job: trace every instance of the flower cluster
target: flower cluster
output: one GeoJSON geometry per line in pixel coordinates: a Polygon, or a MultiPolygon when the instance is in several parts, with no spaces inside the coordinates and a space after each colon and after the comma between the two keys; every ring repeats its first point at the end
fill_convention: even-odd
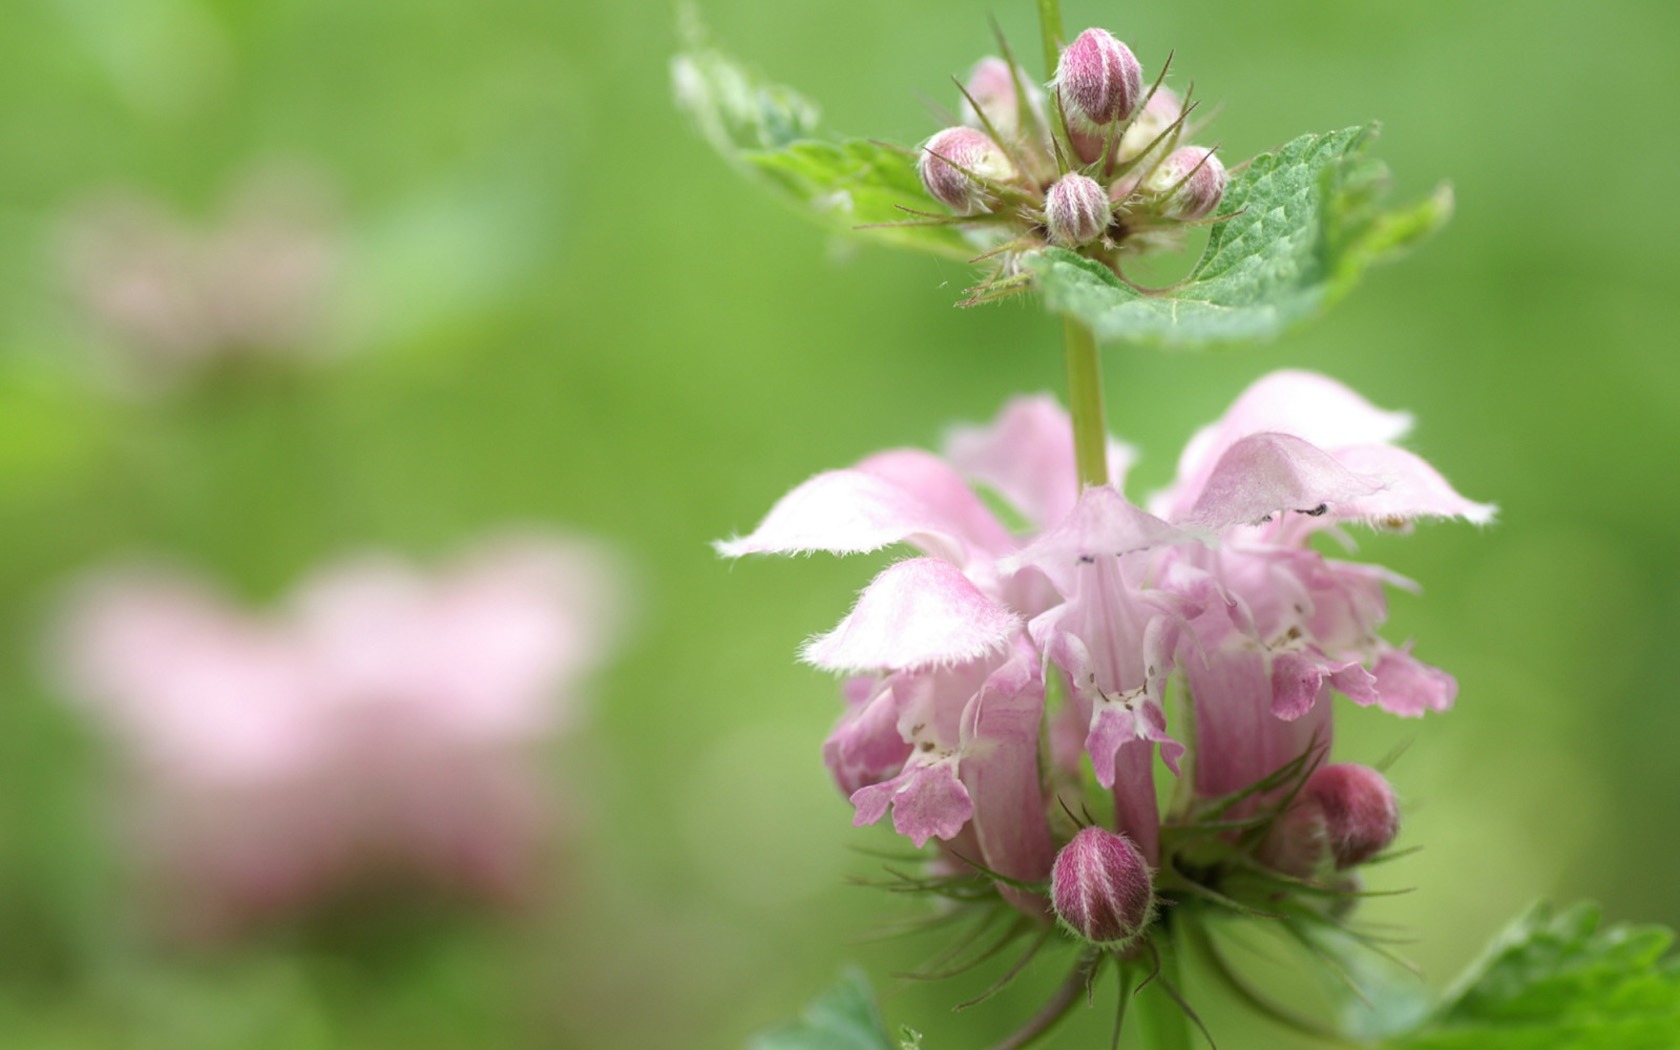
{"type": "Polygon", "coordinates": [[[1086,29],[1063,50],[1047,95],[1036,88],[1013,61],[989,56],[975,66],[963,88],[962,124],[939,131],[922,145],[917,170],[928,193],[956,214],[953,220],[976,231],[1002,261],[996,272],[975,290],[971,301],[981,301],[1017,290],[1016,255],[1052,244],[1103,262],[1118,272],[1122,255],[1178,244],[1186,226],[1209,220],[1225,191],[1226,169],[1212,150],[1181,143],[1194,104],[1163,86],[1166,69],[1146,88],[1140,63],[1128,46],[1103,29],[1086,29]]]}
{"type": "Polygon", "coordinates": [[[574,542],[532,537],[486,547],[443,574],[428,575],[390,558],[366,558],[324,570],[293,591],[285,614],[259,618],[236,609],[198,583],[156,570],[108,574],[86,582],[70,604],[58,649],[68,690],[117,743],[127,786],[121,800],[136,860],[172,934],[193,939],[224,936],[272,920],[301,917],[351,892],[409,889],[515,904],[539,885],[554,817],[536,749],[568,723],[580,677],[597,663],[612,631],[615,585],[595,548],[574,542]]]}
{"type": "MultiPolygon", "coordinates": [[[[1218,870],[1165,834],[1154,778],[1156,754],[1188,781],[1188,806],[1173,819],[1245,828],[1221,841],[1226,857],[1305,880],[1366,861],[1394,836],[1398,810],[1379,773],[1359,767],[1321,765],[1331,743],[1331,693],[1407,717],[1451,706],[1455,681],[1380,637],[1386,586],[1408,582],[1379,567],[1324,557],[1308,541],[1356,522],[1392,530],[1429,516],[1490,521],[1494,508],[1464,499],[1426,462],[1395,444],[1411,424],[1323,376],[1291,370],[1264,377],[1188,443],[1171,486],[1138,507],[1121,491],[1129,451],[1112,443],[1110,483],[1079,489],[1069,419],[1047,396],[1017,399],[990,426],[956,430],[941,457],[908,448],[882,452],[847,469],[818,474],[783,497],[751,534],[719,543],[722,554],[860,553],[905,543],[921,552],[880,572],[838,627],[809,641],[802,656],[819,668],[846,673],[844,714],[823,748],[827,765],[864,825],[891,813],[894,828],[919,846],[937,840],[945,856],[987,872],[1004,898],[1029,914],[1044,915],[1051,902],[1071,929],[1083,914],[1104,917],[1093,943],[1118,941],[1116,915],[1149,913],[1135,873],[1144,862],[1162,879],[1219,880],[1218,870]],[[1112,828],[1138,855],[1101,906],[1063,908],[1078,887],[1048,887],[1059,846],[1075,835],[1060,815],[1084,808],[1085,763],[1112,803],[1112,828]],[[988,489],[1029,525],[1012,532],[974,487],[988,489]],[[1169,685],[1180,681],[1187,703],[1169,704],[1169,685]]],[[[1127,850],[1086,841],[1091,858],[1065,866],[1086,886],[1107,857],[1127,858],[1127,850]]]]}

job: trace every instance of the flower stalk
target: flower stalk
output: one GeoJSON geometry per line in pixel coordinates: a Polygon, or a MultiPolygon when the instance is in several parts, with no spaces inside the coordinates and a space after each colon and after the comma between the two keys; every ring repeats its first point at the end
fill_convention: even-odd
{"type": "Polygon", "coordinates": [[[1069,316],[1064,325],[1068,379],[1068,397],[1074,437],[1077,475],[1080,488],[1108,484],[1109,474],[1106,458],[1107,432],[1104,417],[1101,366],[1094,334],[1088,326],[1069,316]]]}
{"type": "Polygon", "coordinates": [[[1062,23],[1059,0],[1038,0],[1038,10],[1046,72],[1047,77],[1053,75],[1058,65],[1062,35],[1062,23]]]}
{"type": "Polygon", "coordinates": [[[1152,980],[1135,990],[1133,1007],[1142,1038],[1142,1045],[1154,1050],[1191,1050],[1190,1020],[1184,1005],[1179,999],[1177,991],[1182,985],[1179,961],[1169,933],[1155,938],[1159,965],[1152,980]]]}

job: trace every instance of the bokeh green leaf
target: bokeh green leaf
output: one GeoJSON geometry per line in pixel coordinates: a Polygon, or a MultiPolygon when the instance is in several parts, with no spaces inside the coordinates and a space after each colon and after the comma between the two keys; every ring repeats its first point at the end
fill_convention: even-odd
{"type": "Polygon", "coordinates": [[[838,983],[809,1004],[799,1022],[761,1034],[752,1041],[749,1050],[900,1050],[901,1046],[918,1047],[921,1037],[907,1032],[905,1042],[899,1042],[890,1038],[874,1002],[873,994],[866,979],[860,972],[854,970],[844,973],[838,983]]]}
{"type": "Polygon", "coordinates": [[[1351,289],[1365,269],[1427,237],[1450,217],[1452,196],[1445,186],[1426,199],[1388,210],[1380,203],[1387,171],[1366,153],[1375,125],[1300,137],[1271,152],[1258,155],[1233,175],[1216,217],[1229,216],[1212,228],[1204,253],[1186,278],[1168,289],[1151,292],[1126,283],[1101,264],[1053,247],[1026,260],[1036,274],[1050,310],[1086,322],[1101,340],[1150,343],[1186,347],[1269,338],[1319,313],[1351,289]]]}
{"type": "Polygon", "coordinates": [[[1680,965],[1669,953],[1673,932],[1657,926],[1602,926],[1598,907],[1582,903],[1558,914],[1540,905],[1508,928],[1422,1027],[1383,1045],[1389,1050],[1670,1050],[1680,1045],[1680,965]]]}

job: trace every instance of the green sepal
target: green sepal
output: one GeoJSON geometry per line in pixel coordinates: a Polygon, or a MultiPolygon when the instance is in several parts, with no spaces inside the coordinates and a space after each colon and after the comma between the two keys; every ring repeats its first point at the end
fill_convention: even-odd
{"type": "Polygon", "coordinates": [[[919,1046],[920,1036],[904,1029],[899,1040],[890,1036],[875,1004],[873,993],[866,978],[858,970],[847,970],[838,982],[806,1006],[799,1021],[753,1037],[748,1050],[897,1050],[919,1046]]]}

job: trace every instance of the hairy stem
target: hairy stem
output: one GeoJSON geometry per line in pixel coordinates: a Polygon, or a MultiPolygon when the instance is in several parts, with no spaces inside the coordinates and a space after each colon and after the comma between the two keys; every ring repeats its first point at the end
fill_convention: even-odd
{"type": "Polygon", "coordinates": [[[1106,459],[1107,435],[1104,417],[1100,361],[1094,336],[1089,327],[1069,317],[1065,322],[1065,336],[1068,379],[1068,396],[1073,429],[1077,472],[1080,487],[1108,484],[1109,475],[1106,459]]]}
{"type": "Polygon", "coordinates": [[[1062,23],[1059,0],[1038,0],[1038,9],[1046,71],[1046,80],[1054,76],[1059,60],[1060,47],[1062,40],[1062,23]]]}

